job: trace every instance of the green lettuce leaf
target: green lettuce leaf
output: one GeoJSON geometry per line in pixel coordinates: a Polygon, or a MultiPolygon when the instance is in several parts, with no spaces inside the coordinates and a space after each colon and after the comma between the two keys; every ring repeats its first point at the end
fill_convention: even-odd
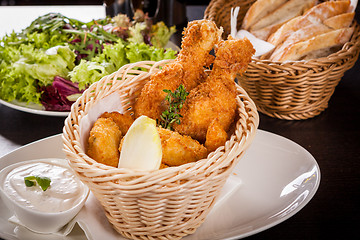
{"type": "Polygon", "coordinates": [[[38,80],[40,86],[44,86],[51,85],[55,76],[67,77],[69,72],[75,67],[75,54],[71,51],[69,47],[65,46],[59,46],[49,49],[45,52],[41,50],[37,49],[31,49],[29,45],[24,45],[22,49],[24,58],[19,59],[18,61],[14,63],[14,68],[24,69],[24,73],[25,73],[38,80]]]}
{"type": "Polygon", "coordinates": [[[174,59],[177,52],[171,49],[167,49],[165,50],[162,48],[157,48],[153,46],[150,46],[144,43],[138,44],[131,43],[127,45],[127,47],[126,56],[130,63],[135,63],[135,62],[148,60],[155,61],[159,61],[165,59],[174,59]]]}
{"type": "Polygon", "coordinates": [[[79,90],[82,90],[86,88],[86,87],[99,80],[103,77],[107,75],[109,73],[107,69],[111,68],[111,64],[95,62],[96,61],[89,61],[82,59],[80,62],[69,74],[71,81],[79,84],[79,90]]]}
{"type": "Polygon", "coordinates": [[[169,28],[163,23],[165,22],[158,22],[157,24],[152,26],[151,35],[151,42],[153,45],[154,46],[160,48],[165,47],[165,46],[168,42],[170,38],[176,31],[175,25],[169,28]]]}
{"type": "Polygon", "coordinates": [[[103,50],[103,53],[99,55],[100,56],[95,59],[95,61],[103,63],[109,63],[109,67],[108,65],[107,70],[110,74],[111,73],[115,71],[125,64],[129,63],[128,59],[126,59],[126,50],[127,52],[126,46],[127,44],[122,40],[118,40],[116,44],[112,45],[106,45],[103,50]]]}
{"type": "Polygon", "coordinates": [[[129,27],[129,38],[127,39],[129,42],[136,43],[142,43],[144,42],[144,38],[141,32],[147,28],[145,27],[147,27],[145,22],[139,22],[134,25],[135,26],[129,27]]]}
{"type": "Polygon", "coordinates": [[[127,43],[120,39],[115,45],[106,45],[103,50],[103,53],[89,61],[85,60],[81,60],[80,64],[75,67],[69,74],[71,81],[79,83],[79,89],[81,90],[89,86],[103,77],[116,71],[124,65],[130,63],[149,60],[158,61],[165,59],[175,59],[177,51],[170,49],[155,48],[157,47],[151,46],[144,43],[127,43]]]}
{"type": "Polygon", "coordinates": [[[32,102],[40,104],[40,96],[41,94],[37,92],[37,87],[36,80],[25,72],[23,68],[15,68],[14,66],[8,65],[3,61],[0,65],[1,70],[0,71],[0,98],[8,101],[12,101],[16,99],[23,102],[32,102]]]}
{"type": "Polygon", "coordinates": [[[1,58],[0,63],[1,68],[0,73],[0,98],[7,101],[11,101],[16,99],[23,102],[32,102],[40,104],[40,94],[38,91],[38,85],[44,86],[52,84],[54,76],[58,76],[67,77],[69,71],[74,68],[75,54],[66,46],[60,46],[53,50],[53,52],[49,51],[47,52],[43,49],[37,49],[34,43],[17,43],[15,44],[4,44],[5,46],[0,49],[1,58]]]}

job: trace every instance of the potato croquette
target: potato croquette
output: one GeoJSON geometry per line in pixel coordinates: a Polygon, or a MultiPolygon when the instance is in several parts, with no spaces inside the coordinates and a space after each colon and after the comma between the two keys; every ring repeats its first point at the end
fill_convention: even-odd
{"type": "Polygon", "coordinates": [[[169,166],[163,163],[162,162],[159,169],[162,169],[170,167],[169,166]]]}
{"type": "Polygon", "coordinates": [[[120,130],[123,136],[124,135],[125,135],[130,127],[134,121],[133,117],[127,114],[122,114],[118,112],[105,112],[99,117],[104,118],[110,118],[116,123],[120,130]]]}
{"type": "Polygon", "coordinates": [[[122,134],[119,128],[115,122],[110,118],[99,118],[95,123],[92,129],[91,128],[88,144],[87,154],[92,158],[98,162],[110,166],[117,167],[119,159],[120,154],[118,149],[122,134]]]}
{"type": "Polygon", "coordinates": [[[197,141],[188,136],[183,136],[176,132],[159,127],[158,130],[160,136],[162,148],[162,163],[169,166],[178,166],[187,163],[196,161],[207,157],[207,149],[197,141]]]}

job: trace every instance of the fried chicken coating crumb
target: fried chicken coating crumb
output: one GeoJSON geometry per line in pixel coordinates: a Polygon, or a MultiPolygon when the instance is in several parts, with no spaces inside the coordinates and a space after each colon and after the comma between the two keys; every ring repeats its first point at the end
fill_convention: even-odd
{"type": "Polygon", "coordinates": [[[218,147],[225,145],[225,143],[228,137],[227,133],[222,127],[220,124],[218,119],[214,119],[209,126],[207,131],[206,136],[205,146],[209,152],[215,151],[218,147]]]}
{"type": "Polygon", "coordinates": [[[159,169],[162,169],[170,167],[169,166],[163,163],[162,162],[159,169]]]}
{"type": "Polygon", "coordinates": [[[98,118],[90,132],[90,135],[88,141],[88,145],[87,154],[92,158],[98,162],[110,166],[117,167],[119,159],[120,154],[118,148],[121,138],[122,134],[119,128],[115,122],[110,118],[98,118]]]}
{"type": "Polygon", "coordinates": [[[159,127],[158,130],[160,136],[163,154],[162,159],[162,163],[171,166],[178,166],[187,163],[196,161],[207,157],[207,149],[197,141],[188,136],[183,136],[176,132],[159,127]]]}
{"type": "Polygon", "coordinates": [[[102,118],[110,118],[116,123],[120,130],[123,136],[124,135],[125,135],[130,127],[134,121],[133,117],[127,114],[122,114],[118,112],[105,112],[99,117],[102,118]]]}

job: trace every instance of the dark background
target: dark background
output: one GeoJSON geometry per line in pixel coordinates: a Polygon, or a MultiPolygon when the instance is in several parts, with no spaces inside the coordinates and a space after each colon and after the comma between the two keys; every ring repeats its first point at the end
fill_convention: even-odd
{"type": "MultiPolygon", "coordinates": [[[[103,0],[105,1],[99,0],[73,0],[75,1],[69,0],[61,0],[57,1],[47,0],[1,0],[1,5],[63,5],[61,4],[68,5],[96,5],[101,4],[104,2],[110,3],[118,1],[116,0],[103,0]]],[[[206,5],[211,1],[209,0],[176,0],[177,2],[184,3],[188,5],[206,5]]],[[[121,3],[122,0],[120,0],[121,3]]],[[[166,3],[167,0],[165,0],[166,3]]]]}
{"type": "MultiPolygon", "coordinates": [[[[318,116],[308,120],[296,121],[279,120],[260,114],[260,129],[281,135],[301,145],[313,155],[319,164],[321,172],[321,182],[318,191],[306,207],[294,216],[282,223],[272,228],[247,238],[252,240],[269,239],[359,239],[360,215],[360,112],[360,65],[358,61],[352,69],[346,72],[336,89],[329,103],[329,107],[318,116]]],[[[11,109],[0,104],[0,136],[16,144],[23,145],[62,132],[64,119],[30,114],[11,109]]],[[[55,4],[66,3],[67,1],[33,1],[28,0],[18,1],[0,1],[9,4],[55,4]]],[[[205,5],[210,1],[178,1],[179,3],[184,2],[189,6],[196,5],[205,5]]],[[[68,1],[71,4],[101,4],[101,1],[68,1]]],[[[356,18],[359,23],[358,12],[356,18]]],[[[195,17],[202,18],[201,14],[195,17]]]]}

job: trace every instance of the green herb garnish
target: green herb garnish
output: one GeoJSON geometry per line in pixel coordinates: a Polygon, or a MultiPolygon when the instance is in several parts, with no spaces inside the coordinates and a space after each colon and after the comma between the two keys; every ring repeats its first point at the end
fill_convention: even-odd
{"type": "Polygon", "coordinates": [[[25,180],[25,185],[28,187],[34,186],[35,184],[35,182],[27,179],[25,177],[24,182],[25,180]]]}
{"type": "Polygon", "coordinates": [[[187,96],[189,95],[189,91],[188,93],[185,88],[182,84],[173,92],[170,90],[164,89],[163,91],[167,93],[165,100],[169,102],[169,106],[167,110],[166,110],[160,115],[160,119],[156,122],[161,126],[166,129],[173,130],[172,124],[173,125],[174,123],[179,124],[180,124],[180,119],[183,115],[179,114],[181,108],[182,108],[187,96]]]}
{"type": "Polygon", "coordinates": [[[26,186],[29,187],[35,186],[37,184],[41,187],[43,191],[46,191],[50,185],[51,181],[51,179],[47,177],[31,176],[26,176],[28,177],[24,177],[24,181],[26,186]]]}

